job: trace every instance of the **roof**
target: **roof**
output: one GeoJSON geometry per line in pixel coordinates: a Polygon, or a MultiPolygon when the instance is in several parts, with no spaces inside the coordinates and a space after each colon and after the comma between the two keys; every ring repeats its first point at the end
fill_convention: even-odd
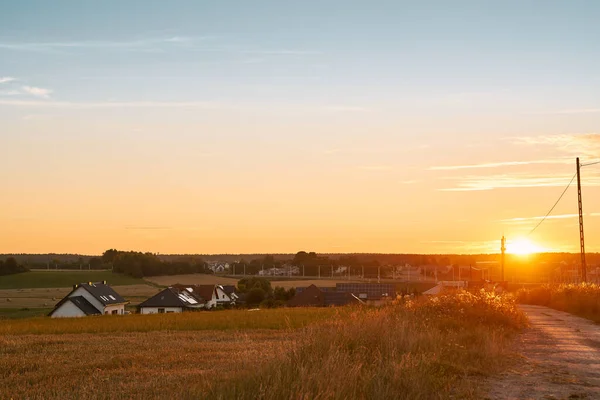
{"type": "Polygon", "coordinates": [[[363,303],[359,298],[348,292],[324,292],[325,306],[342,306],[347,305],[353,303],[360,304],[358,303],[363,303]]]}
{"type": "Polygon", "coordinates": [[[297,292],[293,298],[289,300],[287,304],[292,307],[301,306],[325,306],[325,295],[323,291],[313,284],[308,287],[303,289],[301,292],[297,292]]]}
{"type": "Polygon", "coordinates": [[[172,287],[179,289],[191,289],[191,291],[187,290],[191,293],[197,298],[199,298],[205,301],[211,301],[215,292],[215,285],[187,285],[177,284],[172,287]]]}
{"type": "Polygon", "coordinates": [[[236,292],[236,287],[233,285],[221,285],[221,286],[226,294],[229,295],[236,292]]]}
{"type": "Polygon", "coordinates": [[[154,296],[141,303],[138,307],[192,307],[198,307],[205,302],[199,298],[194,293],[186,288],[174,287],[168,287],[154,296]]]}
{"type": "Polygon", "coordinates": [[[86,299],[82,296],[76,296],[70,297],[66,296],[68,297],[63,298],[48,315],[50,316],[65,303],[70,301],[72,303],[87,315],[102,315],[101,311],[97,309],[86,299]]]}
{"type": "Polygon", "coordinates": [[[102,313],[97,309],[87,300],[82,296],[73,296],[75,297],[70,297],[67,299],[71,302],[87,315],[97,315],[102,313]]]}
{"type": "Polygon", "coordinates": [[[95,283],[90,282],[77,285],[74,289],[75,290],[79,287],[83,288],[86,290],[100,302],[105,306],[109,305],[127,303],[127,301],[116,292],[104,281],[95,283]]]}
{"type": "Polygon", "coordinates": [[[365,283],[337,283],[336,286],[338,292],[349,292],[364,300],[379,300],[383,298],[396,298],[396,289],[395,284],[365,283]]]}

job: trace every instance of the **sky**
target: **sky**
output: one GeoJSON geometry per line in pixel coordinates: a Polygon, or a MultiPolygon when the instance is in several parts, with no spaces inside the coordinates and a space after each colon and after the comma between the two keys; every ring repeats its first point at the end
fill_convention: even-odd
{"type": "MultiPolygon", "coordinates": [[[[542,251],[579,251],[576,180],[547,219],[531,233],[574,177],[576,156],[585,164],[600,160],[600,2],[592,0],[546,1],[276,1],[0,1],[0,253],[68,253],[99,254],[109,248],[167,253],[362,252],[401,253],[465,253],[498,252],[502,234],[513,244],[527,240],[542,251]]],[[[600,251],[600,168],[600,163],[581,168],[587,251],[600,251]]]]}

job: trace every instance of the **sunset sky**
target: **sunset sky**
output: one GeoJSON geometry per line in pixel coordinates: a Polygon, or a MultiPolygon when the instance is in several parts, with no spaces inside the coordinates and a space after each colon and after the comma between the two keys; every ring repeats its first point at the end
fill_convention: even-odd
{"type": "MultiPolygon", "coordinates": [[[[356,252],[464,253],[497,252],[503,233],[513,242],[525,237],[556,201],[575,173],[575,156],[585,162],[600,161],[600,1],[534,1],[146,1],[3,1],[0,19],[0,253],[43,252],[98,254],[109,248],[167,253],[356,252]]],[[[578,251],[577,191],[574,184],[549,218],[528,238],[540,248],[552,251],[578,251]]],[[[587,251],[600,251],[600,164],[582,168],[587,251]]]]}

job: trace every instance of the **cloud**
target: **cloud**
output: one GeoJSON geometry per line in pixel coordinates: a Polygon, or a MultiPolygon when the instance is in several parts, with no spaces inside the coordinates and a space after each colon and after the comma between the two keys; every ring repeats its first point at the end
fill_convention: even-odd
{"type": "Polygon", "coordinates": [[[562,110],[555,113],[557,114],[577,114],[596,113],[600,113],[600,108],[587,108],[585,109],[570,109],[562,110]]]}
{"type": "Polygon", "coordinates": [[[499,222],[510,224],[517,224],[533,222],[543,220],[543,219],[550,220],[554,219],[555,220],[563,219],[578,218],[579,214],[564,214],[560,215],[551,215],[546,217],[542,216],[528,217],[522,217],[506,219],[500,220],[499,222]]]}
{"type": "Polygon", "coordinates": [[[63,53],[71,50],[86,51],[90,50],[152,52],[164,52],[168,50],[181,49],[187,51],[232,53],[244,56],[303,56],[319,54],[322,52],[298,49],[245,49],[238,46],[211,44],[209,48],[207,45],[214,36],[198,36],[192,37],[180,36],[127,39],[119,41],[106,41],[100,40],[78,41],[46,42],[24,42],[18,43],[0,42],[0,50],[46,53],[63,53]]]}
{"type": "Polygon", "coordinates": [[[31,107],[59,108],[72,109],[116,108],[161,108],[165,107],[170,108],[218,108],[219,104],[212,102],[200,102],[196,101],[182,102],[139,101],[123,102],[114,101],[100,102],[83,102],[79,103],[66,101],[48,101],[26,100],[4,100],[0,99],[0,105],[10,106],[31,107]]]}
{"type": "MultiPolygon", "coordinates": [[[[455,179],[458,181],[455,187],[437,189],[440,191],[479,191],[512,188],[526,188],[549,187],[565,187],[570,181],[572,176],[561,174],[536,175],[518,174],[512,175],[469,176],[447,179],[455,179]]],[[[600,176],[596,175],[588,175],[585,179],[585,186],[600,186],[600,176]]]]}
{"type": "Polygon", "coordinates": [[[7,83],[13,81],[17,80],[15,79],[17,78],[9,77],[0,77],[0,84],[7,83]]]}
{"type": "Polygon", "coordinates": [[[6,91],[0,91],[0,96],[9,96],[18,95],[22,94],[22,93],[16,90],[10,90],[6,91]]]}
{"type": "Polygon", "coordinates": [[[546,146],[552,148],[572,157],[588,157],[596,159],[600,153],[600,133],[585,133],[581,134],[568,134],[512,138],[514,144],[525,146],[533,146],[537,147],[546,146]]]}
{"type": "Polygon", "coordinates": [[[22,88],[25,92],[34,96],[42,98],[47,99],[49,98],[52,91],[53,90],[36,87],[28,86],[23,86],[22,88]]]}
{"type": "Polygon", "coordinates": [[[364,166],[360,166],[357,168],[363,170],[368,171],[385,171],[390,170],[393,168],[391,166],[385,165],[368,165],[364,166]]]}
{"type": "Polygon", "coordinates": [[[511,161],[491,163],[471,164],[464,165],[446,166],[434,166],[429,168],[429,170],[458,170],[467,169],[490,168],[494,168],[512,166],[517,166],[539,164],[567,164],[572,162],[572,159],[562,158],[557,159],[545,159],[541,160],[519,161],[511,161]]]}
{"type": "Polygon", "coordinates": [[[171,227],[163,226],[127,226],[126,225],[125,230],[169,230],[173,229],[171,227]]]}

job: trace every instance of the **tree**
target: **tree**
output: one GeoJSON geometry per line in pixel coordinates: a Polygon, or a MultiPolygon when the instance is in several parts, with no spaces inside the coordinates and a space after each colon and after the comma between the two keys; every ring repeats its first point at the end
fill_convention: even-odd
{"type": "Polygon", "coordinates": [[[247,292],[246,299],[246,304],[255,306],[259,304],[263,301],[264,301],[266,297],[266,293],[263,289],[259,287],[256,287],[251,289],[247,292]]]}
{"type": "Polygon", "coordinates": [[[8,257],[4,262],[0,261],[0,275],[7,275],[20,273],[29,271],[28,269],[18,263],[14,257],[8,257]]]}

